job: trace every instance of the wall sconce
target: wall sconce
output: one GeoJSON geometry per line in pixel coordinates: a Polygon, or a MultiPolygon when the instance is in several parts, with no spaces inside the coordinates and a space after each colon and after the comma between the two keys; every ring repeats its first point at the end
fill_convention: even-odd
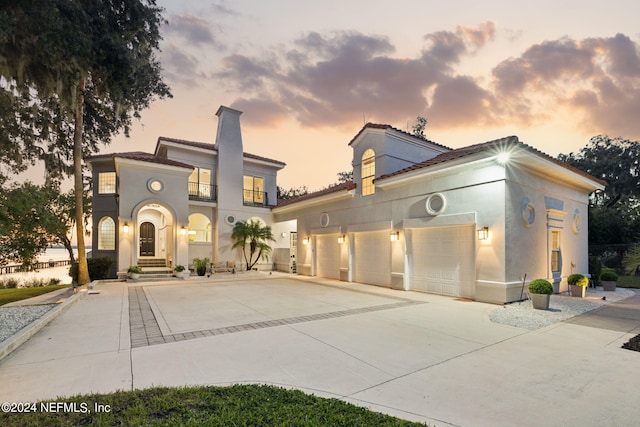
{"type": "Polygon", "coordinates": [[[343,244],[345,240],[345,236],[344,234],[338,237],[338,242],[339,244],[343,244]]]}
{"type": "Polygon", "coordinates": [[[123,231],[124,233],[128,233],[129,231],[128,221],[127,223],[126,220],[123,226],[123,231]]]}
{"type": "Polygon", "coordinates": [[[304,237],[302,241],[303,244],[306,245],[309,243],[309,239],[308,237],[304,237]]]}
{"type": "Polygon", "coordinates": [[[399,239],[399,231],[395,231],[397,232],[392,232],[390,235],[390,241],[393,242],[398,241],[399,239]]]}
{"type": "Polygon", "coordinates": [[[479,240],[484,240],[488,239],[489,235],[489,227],[486,226],[482,228],[477,230],[479,240]]]}
{"type": "Polygon", "coordinates": [[[180,232],[182,236],[183,234],[183,236],[187,234],[187,229],[183,226],[182,225],[180,232]]]}
{"type": "Polygon", "coordinates": [[[286,237],[286,232],[281,232],[281,236],[282,238],[286,237]]]}

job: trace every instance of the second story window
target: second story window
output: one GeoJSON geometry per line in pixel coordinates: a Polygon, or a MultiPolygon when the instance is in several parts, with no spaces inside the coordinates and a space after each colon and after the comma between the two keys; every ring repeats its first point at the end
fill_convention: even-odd
{"type": "Polygon", "coordinates": [[[265,204],[264,182],[264,178],[260,177],[249,176],[245,175],[243,181],[243,201],[245,205],[259,205],[261,206],[265,204]]]}
{"type": "Polygon", "coordinates": [[[189,177],[189,196],[194,196],[191,198],[202,199],[213,199],[215,195],[213,186],[211,184],[211,170],[206,168],[194,168],[189,177]]]}
{"type": "Polygon", "coordinates": [[[116,194],[116,172],[100,172],[98,175],[98,194],[116,194]]]}
{"type": "Polygon", "coordinates": [[[361,168],[362,184],[361,192],[362,196],[370,195],[375,193],[374,179],[375,177],[375,152],[371,149],[367,149],[362,156],[361,168]]]}

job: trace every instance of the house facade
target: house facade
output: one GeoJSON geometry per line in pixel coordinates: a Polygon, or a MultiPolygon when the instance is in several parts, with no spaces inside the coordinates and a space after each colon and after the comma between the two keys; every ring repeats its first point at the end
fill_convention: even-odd
{"type": "Polygon", "coordinates": [[[94,182],[93,255],[116,258],[118,272],[146,258],[160,258],[167,266],[191,264],[194,257],[243,264],[240,251],[231,249],[231,230],[237,220],[257,219],[272,227],[275,241],[271,259],[260,267],[331,279],[447,295],[501,304],[521,299],[523,283],[538,278],[549,278],[558,293],[567,290],[566,278],[573,273],[588,274],[587,210],[590,193],[604,189],[606,183],[562,163],[519,141],[514,136],[454,150],[386,125],[366,124],[350,142],[354,180],[291,200],[276,201],[277,172],[286,166],[281,162],[243,152],[239,111],[223,106],[218,111],[218,128],[215,145],[160,137],[154,153],[124,153],[95,156],[89,160],[94,182]]]}
{"type": "MultiPolygon", "coordinates": [[[[231,234],[234,224],[239,220],[257,219],[271,226],[271,208],[276,205],[276,173],[286,165],[282,162],[250,154],[244,152],[240,124],[241,112],[227,107],[221,107],[217,112],[218,125],[215,145],[162,137],[158,139],[154,153],[134,152],[93,156],[88,161],[93,177],[93,214],[92,253],[94,257],[108,256],[116,261],[112,275],[144,260],[155,260],[154,265],[170,268],[176,265],[190,266],[195,258],[208,258],[213,262],[235,262],[240,266],[242,260],[237,251],[231,249],[231,234]]],[[[281,240],[276,244],[290,246],[281,240]]]]}

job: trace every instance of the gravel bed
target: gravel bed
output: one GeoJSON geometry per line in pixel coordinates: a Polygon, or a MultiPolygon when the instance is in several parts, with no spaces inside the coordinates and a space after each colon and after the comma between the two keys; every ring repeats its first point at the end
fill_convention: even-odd
{"type": "Polygon", "coordinates": [[[562,295],[551,295],[549,310],[542,310],[534,309],[530,300],[507,304],[490,312],[490,320],[494,322],[530,330],[536,330],[598,308],[604,305],[636,295],[632,290],[617,288],[615,292],[605,292],[600,288],[589,288],[585,298],[580,298],[562,295]]]}
{"type": "Polygon", "coordinates": [[[48,304],[44,305],[7,307],[0,307],[0,343],[10,337],[24,327],[41,317],[56,306],[56,304],[48,304]]]}

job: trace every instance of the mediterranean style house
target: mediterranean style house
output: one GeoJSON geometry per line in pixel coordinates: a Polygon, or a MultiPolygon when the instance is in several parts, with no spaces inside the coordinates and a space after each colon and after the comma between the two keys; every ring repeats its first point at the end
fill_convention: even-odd
{"type": "Polygon", "coordinates": [[[587,206],[591,192],[603,190],[606,183],[569,166],[519,141],[513,136],[453,150],[387,125],[366,124],[348,144],[353,151],[353,181],[285,201],[275,201],[277,172],[285,166],[282,162],[244,153],[240,129],[240,112],[223,106],[218,111],[218,131],[215,145],[165,138],[159,138],[154,154],[128,153],[95,156],[89,160],[94,176],[94,255],[115,257],[120,272],[146,258],[160,258],[168,265],[187,264],[195,257],[208,257],[215,262],[226,261],[241,263],[241,254],[231,248],[230,233],[237,220],[258,219],[273,228],[276,240],[271,260],[260,267],[344,281],[434,293],[501,304],[520,299],[525,279],[546,278],[553,282],[557,292],[566,291],[566,277],[572,273],[588,274],[587,206]]]}

